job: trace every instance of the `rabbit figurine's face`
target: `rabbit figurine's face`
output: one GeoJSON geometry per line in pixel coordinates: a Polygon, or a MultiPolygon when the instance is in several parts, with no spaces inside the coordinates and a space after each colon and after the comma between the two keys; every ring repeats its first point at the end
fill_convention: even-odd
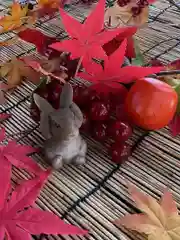
{"type": "MultiPolygon", "coordinates": [[[[79,129],[79,127],[76,123],[76,115],[69,109],[58,109],[60,110],[55,110],[50,114],[49,114],[48,118],[50,129],[51,135],[56,135],[59,131],[59,130],[63,131],[65,130],[68,132],[72,131],[73,132],[76,130],[74,129],[79,129]]],[[[80,126],[82,124],[81,122],[80,126]]]]}
{"type": "MultiPolygon", "coordinates": [[[[43,98],[36,94],[34,94],[34,101],[41,111],[41,125],[43,124],[47,124],[49,129],[49,134],[52,136],[58,135],[59,131],[64,132],[75,134],[81,126],[83,121],[83,116],[81,111],[77,105],[73,102],[73,90],[70,84],[68,84],[68,83],[64,85],[60,98],[60,109],[56,110],[43,98]],[[47,121],[47,123],[44,122],[47,121]]],[[[43,126],[41,126],[42,130],[43,126]]]]}

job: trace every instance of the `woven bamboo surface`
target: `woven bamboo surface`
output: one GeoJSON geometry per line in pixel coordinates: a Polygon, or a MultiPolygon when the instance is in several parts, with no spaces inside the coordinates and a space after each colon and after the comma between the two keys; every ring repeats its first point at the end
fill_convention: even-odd
{"type": "MultiPolygon", "coordinates": [[[[144,239],[144,237],[121,228],[121,229],[116,228],[112,223],[113,220],[127,213],[137,211],[127,192],[126,185],[127,181],[133,183],[141,189],[159,200],[164,188],[168,186],[172,192],[179,206],[180,204],[180,137],[172,138],[169,133],[168,128],[161,129],[163,130],[147,133],[138,129],[134,130],[134,136],[128,141],[133,147],[133,151],[132,155],[126,163],[121,166],[117,166],[110,161],[105,147],[87,136],[85,136],[88,143],[88,152],[86,165],[78,168],[71,166],[64,167],[61,171],[54,172],[38,198],[37,203],[42,209],[49,209],[61,217],[66,221],[73,224],[90,229],[90,237],[56,237],[50,236],[44,238],[46,239],[64,239],[68,240],[72,239],[77,240],[81,239],[104,240],[117,240],[144,239]]],[[[141,49],[144,53],[146,58],[157,57],[165,62],[180,58],[180,11],[175,7],[170,5],[167,1],[160,0],[154,5],[157,7],[150,9],[149,27],[141,29],[137,37],[141,45],[141,49]]],[[[31,144],[33,146],[42,146],[44,140],[39,131],[38,125],[31,119],[29,111],[29,97],[34,87],[32,83],[24,82],[21,86],[17,88],[13,94],[7,96],[7,103],[1,106],[1,112],[11,113],[12,117],[4,123],[8,135],[16,134],[15,138],[21,143],[31,144]]],[[[4,47],[0,49],[0,62],[9,61],[13,56],[17,56],[29,54],[35,54],[34,46],[23,41],[19,40],[17,44],[9,47],[4,47]]],[[[35,26],[48,35],[62,38],[66,36],[58,14],[53,19],[43,18],[35,26]]],[[[78,19],[83,20],[84,16],[88,13],[90,7],[85,7],[80,4],[74,4],[67,10],[78,19]]],[[[28,178],[28,174],[24,171],[13,168],[13,178],[14,182],[22,178],[28,178]]],[[[37,162],[46,167],[45,163],[38,153],[32,156],[37,162]]],[[[13,33],[1,35],[1,39],[8,39],[13,37],[13,33]]],[[[6,1],[0,0],[0,10],[6,9],[6,1]]]]}

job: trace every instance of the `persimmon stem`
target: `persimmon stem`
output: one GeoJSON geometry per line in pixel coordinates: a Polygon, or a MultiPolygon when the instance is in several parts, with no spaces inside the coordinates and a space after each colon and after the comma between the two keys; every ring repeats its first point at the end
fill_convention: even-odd
{"type": "Polygon", "coordinates": [[[76,70],[74,75],[74,79],[76,77],[81,66],[83,60],[83,56],[81,57],[80,58],[78,62],[76,70]]]}

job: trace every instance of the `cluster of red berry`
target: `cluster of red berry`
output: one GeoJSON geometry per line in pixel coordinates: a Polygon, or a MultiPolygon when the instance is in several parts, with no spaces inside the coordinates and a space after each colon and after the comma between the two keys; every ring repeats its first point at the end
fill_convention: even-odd
{"type": "MultiPolygon", "coordinates": [[[[111,92],[109,86],[101,84],[95,84],[88,87],[84,85],[78,85],[73,87],[74,95],[74,101],[81,109],[83,113],[84,119],[81,130],[87,133],[97,140],[101,142],[106,142],[107,138],[112,140],[112,144],[110,146],[109,152],[112,157],[112,161],[117,163],[121,163],[125,161],[129,157],[130,153],[130,146],[126,142],[131,135],[133,131],[123,110],[124,103],[128,90],[123,86],[121,84],[116,92],[111,92]]],[[[44,82],[35,92],[45,99],[57,110],[59,106],[59,100],[62,87],[58,81],[54,80],[47,84],[44,82]]],[[[40,120],[40,113],[37,107],[33,101],[30,108],[32,118],[37,122],[40,120]]]]}
{"type": "Polygon", "coordinates": [[[110,92],[109,87],[102,84],[96,84],[89,87],[79,85],[74,87],[74,102],[80,107],[84,117],[84,121],[81,129],[86,132],[90,135],[95,139],[101,142],[106,142],[107,138],[109,138],[112,140],[112,144],[110,146],[109,152],[111,156],[113,161],[117,163],[121,163],[125,161],[129,157],[130,153],[130,146],[126,142],[132,134],[132,128],[128,122],[127,116],[123,110],[123,105],[125,98],[127,94],[127,90],[124,86],[120,86],[117,92],[110,92]]]}
{"type": "MultiPolygon", "coordinates": [[[[136,2],[136,6],[133,6],[131,9],[133,17],[135,17],[141,14],[143,8],[149,5],[148,1],[146,0],[137,0],[136,2]]],[[[120,7],[124,7],[125,6],[131,2],[131,0],[118,0],[117,2],[120,7]]]]}

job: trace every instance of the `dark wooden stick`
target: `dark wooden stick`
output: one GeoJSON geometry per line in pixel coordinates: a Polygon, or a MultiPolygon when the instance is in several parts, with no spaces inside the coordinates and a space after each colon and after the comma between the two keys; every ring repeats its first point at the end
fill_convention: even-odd
{"type": "Polygon", "coordinates": [[[158,73],[150,75],[152,77],[166,76],[175,75],[180,74],[180,70],[171,70],[169,71],[162,71],[158,73]]]}

